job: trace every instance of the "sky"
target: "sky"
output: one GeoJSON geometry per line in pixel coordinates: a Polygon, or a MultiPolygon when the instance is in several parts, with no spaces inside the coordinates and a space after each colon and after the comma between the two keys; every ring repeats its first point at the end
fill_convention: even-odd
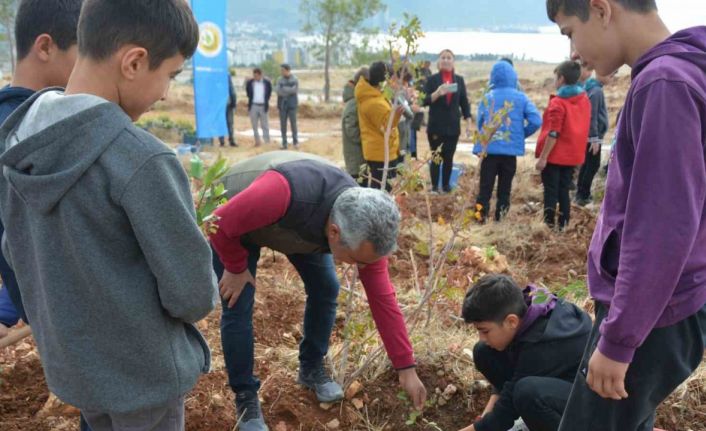
{"type": "Polygon", "coordinates": [[[706,0],[658,0],[657,2],[660,13],[670,30],[675,31],[681,29],[698,25],[706,25],[706,0]]]}
{"type": "MultiPolygon", "coordinates": [[[[560,35],[557,26],[547,20],[547,25],[542,27],[540,34],[526,34],[471,32],[458,33],[440,32],[427,32],[425,38],[420,42],[420,52],[438,52],[444,48],[451,48],[454,52],[466,55],[471,54],[482,54],[491,52],[500,55],[513,55],[519,58],[524,57],[547,62],[560,62],[567,57],[569,49],[569,43],[568,39],[560,35]]],[[[657,0],[661,16],[671,31],[677,31],[681,29],[699,25],[706,25],[706,0],[657,0]]]]}

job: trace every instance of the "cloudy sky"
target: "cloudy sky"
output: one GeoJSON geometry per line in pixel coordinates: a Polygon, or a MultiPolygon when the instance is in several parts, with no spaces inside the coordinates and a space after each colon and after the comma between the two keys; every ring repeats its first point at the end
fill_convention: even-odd
{"type": "Polygon", "coordinates": [[[699,25],[706,25],[706,0],[657,0],[660,13],[668,26],[673,31],[688,27],[699,25]]]}

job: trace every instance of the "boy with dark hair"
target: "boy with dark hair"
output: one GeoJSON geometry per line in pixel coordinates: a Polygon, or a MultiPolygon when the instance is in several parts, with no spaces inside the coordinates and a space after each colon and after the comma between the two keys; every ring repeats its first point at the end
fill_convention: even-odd
{"type": "MultiPolygon", "coordinates": [[[[0,90],[0,125],[19,106],[36,92],[47,87],[57,86],[65,87],[77,56],[77,39],[76,32],[82,0],[22,0],[18,7],[14,29],[17,54],[16,70],[11,83],[0,90]]],[[[4,257],[0,253],[0,276],[4,285],[0,292],[0,338],[7,334],[7,328],[16,324],[20,318],[26,319],[15,275],[4,257]]],[[[0,222],[0,237],[4,229],[0,222]]]]}
{"type": "Polygon", "coordinates": [[[591,119],[589,131],[589,137],[586,149],[585,160],[579,171],[575,201],[578,205],[583,206],[587,205],[593,201],[591,190],[594,178],[600,167],[603,140],[609,128],[608,115],[603,87],[611,78],[607,77],[598,76],[594,78],[592,70],[584,67],[582,69],[582,83],[591,103],[591,119]]]}
{"type": "Polygon", "coordinates": [[[545,290],[530,286],[521,291],[511,277],[503,275],[489,275],[480,279],[467,293],[463,303],[462,315],[466,323],[473,324],[478,331],[480,340],[474,347],[473,356],[476,367],[492,385],[493,393],[483,414],[475,423],[461,431],[506,431],[512,428],[517,418],[521,418],[530,430],[557,430],[590,331],[591,323],[589,316],[575,305],[559,299],[545,290]]]}
{"type": "Polygon", "coordinates": [[[588,279],[591,296],[596,299],[596,321],[560,429],[575,431],[589,430],[628,431],[653,429],[655,408],[696,369],[703,359],[706,331],[706,171],[704,159],[706,127],[706,27],[696,27],[671,34],[657,12],[655,1],[599,0],[583,1],[547,0],[548,15],[572,41],[576,57],[600,75],[609,75],[625,64],[632,66],[632,81],[618,125],[616,145],[607,180],[605,197],[588,254],[588,279]]]}
{"type": "Polygon", "coordinates": [[[93,431],[184,430],[183,396],[209,367],[210,352],[204,339],[193,324],[214,309],[217,296],[209,246],[197,225],[187,177],[173,151],[132,123],[156,102],[165,98],[171,81],[198,46],[198,27],[187,3],[182,0],[122,0],[84,0],[78,27],[79,56],[65,92],[50,88],[36,94],[16,110],[0,128],[2,177],[0,181],[0,215],[6,227],[2,251],[15,271],[50,390],[65,401],[80,408],[93,431]]]}
{"type": "Polygon", "coordinates": [[[558,94],[550,96],[549,104],[544,113],[541,130],[535,154],[538,159],[536,169],[541,172],[542,182],[544,186],[544,220],[549,227],[554,228],[557,224],[556,207],[559,203],[558,225],[561,230],[570,222],[571,199],[569,194],[575,168],[583,164],[585,156],[585,145],[588,139],[591,110],[590,102],[583,87],[579,83],[582,67],[574,61],[567,61],[560,64],[555,70],[555,86],[558,94]]]}

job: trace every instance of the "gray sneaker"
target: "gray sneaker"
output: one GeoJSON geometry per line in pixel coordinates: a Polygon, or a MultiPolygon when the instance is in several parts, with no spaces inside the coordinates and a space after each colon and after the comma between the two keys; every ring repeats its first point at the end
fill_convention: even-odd
{"type": "Polygon", "coordinates": [[[315,391],[317,398],[320,402],[329,403],[335,402],[344,398],[343,390],[340,385],[332,380],[324,368],[323,363],[313,368],[300,367],[298,383],[310,389],[315,391]]]}
{"type": "Polygon", "coordinates": [[[252,391],[242,391],[236,394],[236,405],[237,417],[239,421],[238,430],[243,431],[269,431],[269,429],[265,423],[257,393],[252,391]]]}

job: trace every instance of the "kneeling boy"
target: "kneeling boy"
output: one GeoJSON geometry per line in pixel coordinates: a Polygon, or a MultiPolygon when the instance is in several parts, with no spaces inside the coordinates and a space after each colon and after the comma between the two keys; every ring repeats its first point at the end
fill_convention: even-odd
{"type": "Polygon", "coordinates": [[[506,431],[512,428],[517,418],[522,418],[531,430],[557,430],[591,329],[591,321],[588,315],[575,305],[559,299],[554,295],[531,286],[521,290],[508,275],[489,275],[480,279],[467,293],[463,304],[462,315],[465,321],[474,325],[478,332],[481,341],[475,345],[473,353],[476,367],[493,386],[493,394],[481,418],[462,431],[506,431]]]}

